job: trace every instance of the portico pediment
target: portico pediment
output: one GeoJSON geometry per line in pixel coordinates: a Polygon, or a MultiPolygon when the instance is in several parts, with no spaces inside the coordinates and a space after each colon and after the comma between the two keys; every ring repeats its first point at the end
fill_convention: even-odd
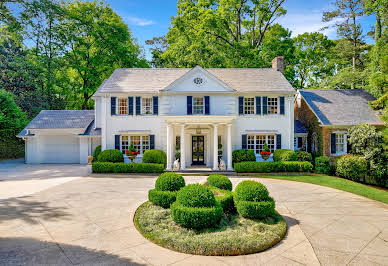
{"type": "Polygon", "coordinates": [[[236,91],[227,84],[210,73],[201,67],[197,66],[192,69],[176,80],[162,90],[164,92],[192,92],[196,93],[207,92],[232,92],[236,91]]]}

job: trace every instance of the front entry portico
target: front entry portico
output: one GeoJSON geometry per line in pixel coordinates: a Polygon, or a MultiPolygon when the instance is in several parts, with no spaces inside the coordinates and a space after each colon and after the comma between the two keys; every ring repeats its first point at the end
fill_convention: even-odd
{"type": "Polygon", "coordinates": [[[172,170],[174,160],[180,155],[179,161],[181,170],[184,170],[192,165],[202,165],[210,167],[214,170],[219,170],[219,158],[225,161],[228,170],[233,170],[232,165],[232,122],[235,116],[210,116],[202,115],[196,116],[163,116],[166,123],[166,141],[167,165],[166,170],[172,170]]]}

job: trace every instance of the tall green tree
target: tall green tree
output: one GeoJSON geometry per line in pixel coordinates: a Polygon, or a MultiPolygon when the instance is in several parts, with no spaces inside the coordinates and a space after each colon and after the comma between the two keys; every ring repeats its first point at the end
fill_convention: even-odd
{"type": "Polygon", "coordinates": [[[127,26],[122,20],[108,5],[101,2],[93,1],[76,1],[64,4],[64,20],[61,24],[64,41],[68,49],[64,55],[65,65],[62,72],[64,74],[63,79],[67,79],[67,99],[69,108],[80,108],[84,109],[91,108],[93,103],[89,101],[91,97],[104,80],[109,77],[116,68],[129,67],[148,67],[146,61],[143,57],[141,50],[133,38],[127,26]]]}
{"type": "Polygon", "coordinates": [[[167,50],[168,46],[168,44],[165,36],[161,36],[159,37],[153,37],[153,39],[145,41],[145,44],[151,46],[150,51],[152,55],[151,64],[154,67],[162,67],[165,65],[164,60],[161,55],[167,50]]]}

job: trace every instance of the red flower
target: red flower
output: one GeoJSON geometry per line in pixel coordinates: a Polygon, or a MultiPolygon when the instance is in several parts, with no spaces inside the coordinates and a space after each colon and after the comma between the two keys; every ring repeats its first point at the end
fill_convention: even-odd
{"type": "Polygon", "coordinates": [[[136,154],[134,153],[136,152],[132,152],[132,155],[136,154]]]}
{"type": "Polygon", "coordinates": [[[269,155],[272,153],[268,152],[266,153],[269,155]]]}

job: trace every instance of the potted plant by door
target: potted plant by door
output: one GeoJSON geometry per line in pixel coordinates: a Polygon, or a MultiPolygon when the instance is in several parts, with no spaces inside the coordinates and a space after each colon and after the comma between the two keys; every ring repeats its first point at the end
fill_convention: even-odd
{"type": "Polygon", "coordinates": [[[265,161],[269,159],[271,153],[269,148],[265,142],[264,145],[262,152],[261,153],[262,160],[263,159],[265,161]]]}
{"type": "Polygon", "coordinates": [[[131,160],[132,163],[133,161],[136,157],[138,154],[138,153],[134,147],[133,144],[131,144],[126,152],[126,156],[131,160]]]}

